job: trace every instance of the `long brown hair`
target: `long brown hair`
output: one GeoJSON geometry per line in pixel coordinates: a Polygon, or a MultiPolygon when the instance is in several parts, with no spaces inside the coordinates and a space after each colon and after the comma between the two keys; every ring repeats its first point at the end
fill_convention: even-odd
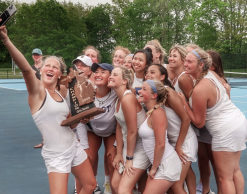
{"type": "Polygon", "coordinates": [[[218,52],[211,50],[209,50],[205,51],[209,54],[212,60],[212,65],[214,68],[214,72],[216,73],[227,82],[227,81],[224,76],[223,66],[220,54],[218,52]]]}

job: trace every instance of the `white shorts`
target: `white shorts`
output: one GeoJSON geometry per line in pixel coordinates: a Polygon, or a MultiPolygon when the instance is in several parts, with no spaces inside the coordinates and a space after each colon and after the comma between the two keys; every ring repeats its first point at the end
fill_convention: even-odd
{"type": "Polygon", "coordinates": [[[234,152],[241,151],[245,149],[246,149],[246,143],[245,145],[247,134],[247,124],[246,119],[243,124],[237,129],[224,137],[213,137],[212,144],[212,150],[215,151],[223,151],[234,152]]]}
{"type": "MultiPolygon", "coordinates": [[[[151,164],[150,160],[148,158],[143,148],[140,149],[140,148],[141,147],[136,145],[136,146],[133,157],[133,167],[136,168],[145,170],[148,169],[148,168],[151,164]],[[137,149],[138,147],[139,149],[137,149]]],[[[127,148],[123,147],[123,157],[124,163],[126,162],[126,158],[127,148]]],[[[141,145],[142,147],[142,144],[141,145]]]]}
{"type": "MultiPolygon", "coordinates": [[[[187,161],[196,162],[197,160],[198,143],[197,137],[195,133],[193,136],[187,139],[185,139],[183,144],[182,147],[184,154],[186,154],[188,156],[187,161]]],[[[174,150],[176,146],[176,141],[175,143],[169,143],[173,146],[174,150]]]]}
{"type": "Polygon", "coordinates": [[[199,130],[199,136],[197,136],[199,142],[208,143],[206,144],[211,144],[212,142],[212,137],[208,130],[207,130],[205,126],[203,128],[199,130]]]}
{"type": "Polygon", "coordinates": [[[51,172],[66,173],[70,173],[71,171],[71,167],[77,166],[84,162],[87,158],[87,154],[86,153],[79,142],[77,140],[74,145],[69,149],[63,153],[55,157],[44,156],[46,155],[42,153],[42,155],[44,159],[48,174],[51,172]]]}
{"type": "Polygon", "coordinates": [[[155,175],[154,179],[165,179],[169,181],[176,181],[180,180],[181,171],[182,169],[182,165],[181,161],[176,152],[175,150],[173,153],[161,162],[159,166],[155,175]]]}

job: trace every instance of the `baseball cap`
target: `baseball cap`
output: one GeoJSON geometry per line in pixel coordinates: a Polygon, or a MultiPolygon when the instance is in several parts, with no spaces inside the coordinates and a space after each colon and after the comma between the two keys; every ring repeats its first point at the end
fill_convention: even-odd
{"type": "Polygon", "coordinates": [[[91,69],[94,73],[96,71],[98,67],[102,67],[100,68],[107,70],[111,72],[114,68],[111,64],[105,63],[100,64],[96,63],[93,63],[91,69]]]}
{"type": "Polygon", "coordinates": [[[93,63],[90,57],[83,55],[84,56],[79,56],[71,62],[73,63],[74,65],[76,61],[80,61],[84,63],[86,65],[90,67],[91,67],[93,63]]]}
{"type": "Polygon", "coordinates": [[[42,55],[42,51],[40,49],[36,48],[32,51],[32,54],[37,54],[42,55]]]}

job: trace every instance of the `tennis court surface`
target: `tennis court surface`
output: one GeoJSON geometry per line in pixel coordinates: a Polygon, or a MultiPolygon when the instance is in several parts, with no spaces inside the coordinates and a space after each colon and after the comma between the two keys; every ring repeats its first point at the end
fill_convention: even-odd
{"type": "MultiPolygon", "coordinates": [[[[41,153],[41,149],[34,149],[33,146],[43,141],[42,138],[32,119],[27,100],[28,97],[24,81],[23,79],[17,80],[12,80],[0,80],[0,150],[0,194],[49,194],[49,186],[47,173],[41,153]]],[[[240,86],[233,86],[231,83],[236,81],[236,79],[231,79],[230,82],[232,86],[231,95],[231,99],[238,108],[247,116],[247,83],[240,86]]],[[[104,150],[101,146],[99,153],[98,183],[103,191],[104,175],[103,158],[104,150]]],[[[240,166],[246,182],[247,180],[247,150],[244,150],[241,157],[240,166]]],[[[70,174],[68,190],[68,194],[72,194],[74,185],[73,175],[70,174]]],[[[217,190],[213,172],[210,179],[211,189],[215,192],[217,190]]],[[[199,178],[199,173],[197,163],[193,163],[192,166],[196,175],[198,184],[199,178]]],[[[245,188],[245,193],[247,193],[247,188],[245,188]]]]}

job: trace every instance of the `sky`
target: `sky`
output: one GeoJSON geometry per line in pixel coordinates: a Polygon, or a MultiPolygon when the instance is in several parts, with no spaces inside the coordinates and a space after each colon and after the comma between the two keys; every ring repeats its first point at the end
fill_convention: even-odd
{"type": "MultiPolygon", "coordinates": [[[[66,1],[70,1],[74,3],[80,2],[82,4],[88,3],[86,4],[90,5],[94,5],[95,6],[99,3],[103,4],[108,3],[112,3],[112,0],[65,0],[66,1]]],[[[37,1],[35,0],[16,0],[19,2],[24,3],[29,3],[37,1]]],[[[63,0],[57,0],[57,1],[61,2],[65,1],[63,0]]]]}

